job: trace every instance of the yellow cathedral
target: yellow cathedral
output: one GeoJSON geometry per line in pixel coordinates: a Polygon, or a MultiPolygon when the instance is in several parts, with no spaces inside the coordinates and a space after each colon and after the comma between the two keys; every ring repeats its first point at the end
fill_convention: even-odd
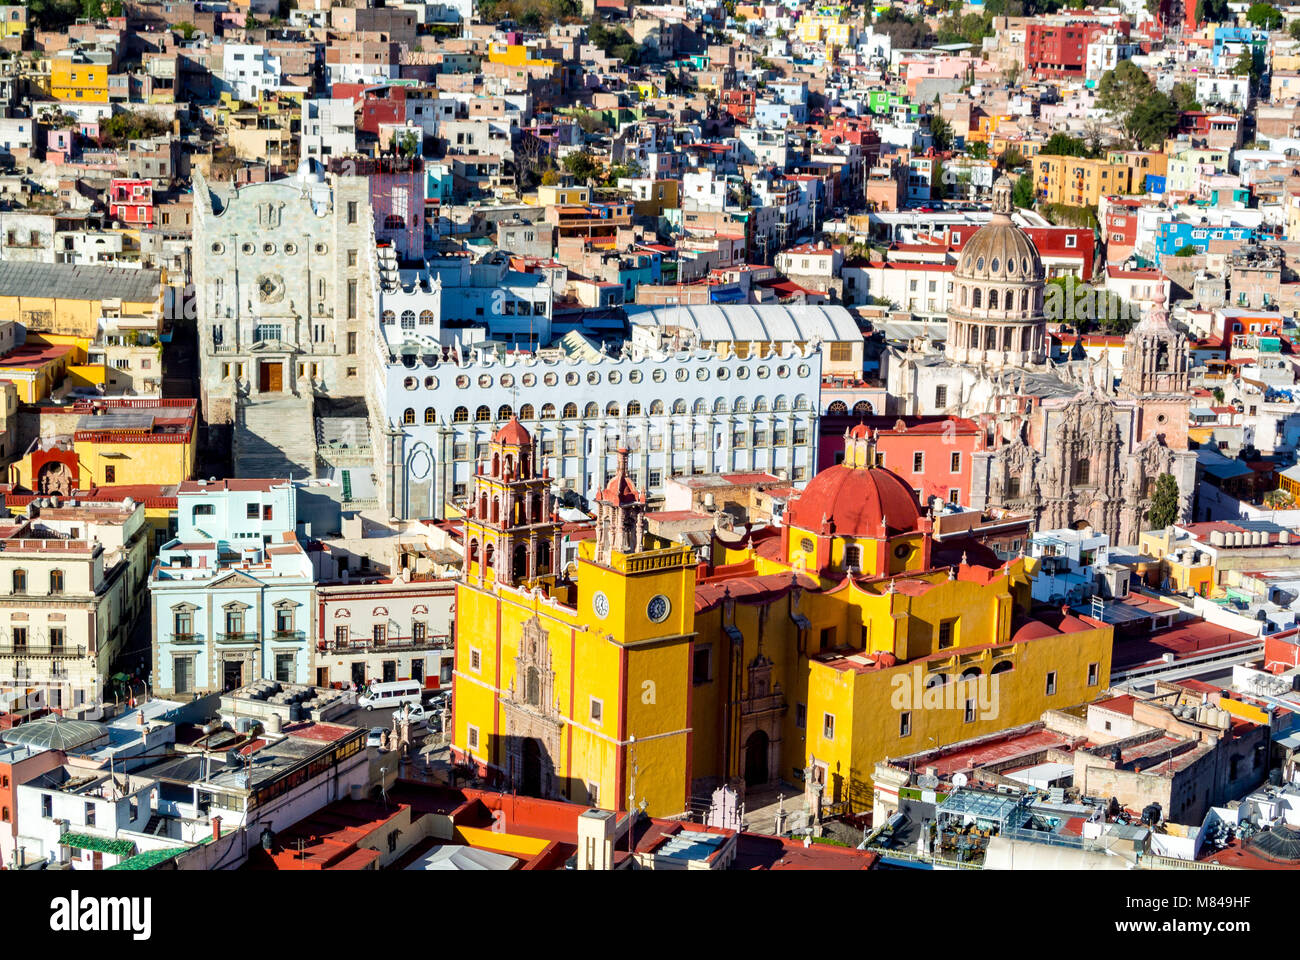
{"type": "Polygon", "coordinates": [[[629,479],[625,449],[610,484],[596,496],[596,536],[579,546],[576,574],[561,574],[560,527],[532,437],[513,419],[494,436],[477,474],[464,522],[465,568],[458,586],[452,753],[507,790],[624,810],[634,806],[656,816],[678,815],[717,786],[758,787],[782,780],[816,785],[824,802],[854,812],[870,809],[875,762],[1036,721],[1044,710],[1090,702],[1106,689],[1110,671],[1111,627],[1065,610],[1029,611],[1033,560],[942,556],[912,491],[901,478],[878,465],[873,439],[863,426],[846,435],[846,461],[819,473],[788,507],[782,524],[714,543],[713,565],[698,563],[691,548],[653,539],[645,530],[646,500],[629,479]]]}

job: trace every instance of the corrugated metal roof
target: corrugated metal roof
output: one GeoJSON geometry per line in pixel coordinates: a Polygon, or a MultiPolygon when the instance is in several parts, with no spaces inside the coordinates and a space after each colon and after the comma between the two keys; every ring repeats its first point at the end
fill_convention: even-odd
{"type": "Polygon", "coordinates": [[[842,306],[788,305],[709,304],[642,307],[629,306],[624,309],[633,324],[663,327],[679,327],[694,331],[703,342],[743,341],[804,342],[817,338],[826,341],[861,341],[862,334],[850,312],[842,306]]]}
{"type": "Polygon", "coordinates": [[[0,296],[34,296],[98,301],[113,298],[134,302],[153,302],[160,294],[161,271],[89,265],[50,264],[0,261],[0,296]]]}

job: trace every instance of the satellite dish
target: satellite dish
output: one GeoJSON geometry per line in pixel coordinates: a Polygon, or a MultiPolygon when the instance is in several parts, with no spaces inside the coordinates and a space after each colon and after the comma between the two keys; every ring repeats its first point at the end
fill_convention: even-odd
{"type": "Polygon", "coordinates": [[[930,774],[924,774],[918,778],[918,785],[924,789],[933,789],[937,787],[939,783],[938,778],[930,774]]]}
{"type": "Polygon", "coordinates": [[[960,788],[966,786],[968,782],[968,777],[962,773],[957,773],[952,778],[952,783],[955,788],[960,788]]]}

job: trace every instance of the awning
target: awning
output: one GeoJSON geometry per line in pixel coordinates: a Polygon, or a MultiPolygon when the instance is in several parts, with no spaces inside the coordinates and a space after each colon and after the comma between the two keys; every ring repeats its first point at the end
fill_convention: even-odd
{"type": "Polygon", "coordinates": [[[81,849],[121,856],[132,856],[135,852],[135,842],[126,840],[115,840],[86,834],[69,832],[60,837],[59,845],[77,849],[81,849]]]}

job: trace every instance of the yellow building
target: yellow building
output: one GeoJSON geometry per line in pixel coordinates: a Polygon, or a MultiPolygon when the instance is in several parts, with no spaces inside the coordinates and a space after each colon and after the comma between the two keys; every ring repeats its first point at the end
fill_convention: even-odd
{"type": "Polygon", "coordinates": [[[1077,157],[1038,154],[1032,160],[1035,194],[1041,202],[1064,204],[1072,206],[1096,206],[1101,197],[1114,194],[1127,194],[1144,190],[1145,171],[1122,164],[1112,164],[1106,159],[1089,159],[1077,157]]]}
{"type": "Polygon", "coordinates": [[[42,412],[41,433],[21,459],[9,467],[9,483],[35,493],[69,495],[77,489],[124,485],[156,486],[178,483],[193,476],[197,449],[197,421],[195,400],[132,400],[97,400],[42,412]]]}
{"type": "MultiPolygon", "coordinates": [[[[63,383],[70,367],[79,362],[75,347],[65,344],[48,344],[33,339],[0,357],[0,379],[11,380],[17,391],[18,399],[24,403],[36,403],[49,398],[56,387],[63,383]]],[[[85,354],[83,349],[80,359],[84,360],[85,354]]]]}
{"type": "Polygon", "coordinates": [[[94,340],[104,327],[132,327],[157,331],[161,318],[161,305],[166,278],[165,271],[92,265],[52,264],[0,261],[0,323],[11,320],[21,324],[31,333],[55,334],[94,340]]]}
{"type": "Polygon", "coordinates": [[[801,17],[797,24],[797,34],[801,42],[809,44],[822,43],[839,47],[849,46],[853,43],[856,33],[854,26],[845,16],[843,8],[838,6],[819,7],[815,13],[801,17]]]}
{"type": "Polygon", "coordinates": [[[26,7],[19,5],[0,5],[0,38],[22,37],[27,32],[27,12],[26,7]]]}
{"type": "Polygon", "coordinates": [[[109,103],[109,74],[113,58],[108,54],[75,50],[65,50],[60,52],[51,60],[50,93],[54,98],[65,102],[82,103],[109,103]]]}
{"type": "Polygon", "coordinates": [[[549,185],[542,184],[538,187],[537,198],[538,206],[564,206],[585,204],[590,201],[591,188],[584,186],[571,186],[549,185]]]}
{"type": "Polygon", "coordinates": [[[550,59],[534,57],[535,51],[530,47],[520,44],[490,43],[488,51],[489,62],[510,66],[529,66],[556,67],[556,61],[550,59]]]}
{"type": "Polygon", "coordinates": [[[614,478],[598,498],[597,538],[581,545],[574,583],[558,582],[554,547],[541,564],[538,551],[555,537],[545,486],[536,512],[526,476],[535,460],[527,432],[513,422],[494,438],[466,522],[466,573],[457,598],[458,629],[453,751],[507,787],[619,809],[643,803],[652,815],[674,815],[721,782],[759,786],[806,775],[822,786],[824,801],[855,810],[870,809],[873,765],[880,759],[1037,720],[1043,711],[1091,701],[1107,687],[1110,668],[1111,627],[1055,610],[1036,619],[1029,616],[1031,572],[1023,559],[993,565],[935,559],[935,545],[912,492],[900,477],[876,466],[875,446],[862,427],[848,440],[846,461],[819,474],[788,508],[782,532],[748,537],[730,548],[715,542],[715,566],[698,570],[690,548],[652,542],[644,531],[643,499],[628,480],[625,450],[614,478]]]}
{"type": "Polygon", "coordinates": [[[1197,543],[1188,535],[1170,526],[1159,530],[1146,531],[1139,534],[1139,554],[1157,561],[1156,565],[1148,565],[1144,572],[1149,582],[1155,587],[1167,580],[1169,589],[1178,592],[1192,591],[1205,598],[1216,592],[1217,573],[1212,552],[1197,549],[1197,543]]]}

